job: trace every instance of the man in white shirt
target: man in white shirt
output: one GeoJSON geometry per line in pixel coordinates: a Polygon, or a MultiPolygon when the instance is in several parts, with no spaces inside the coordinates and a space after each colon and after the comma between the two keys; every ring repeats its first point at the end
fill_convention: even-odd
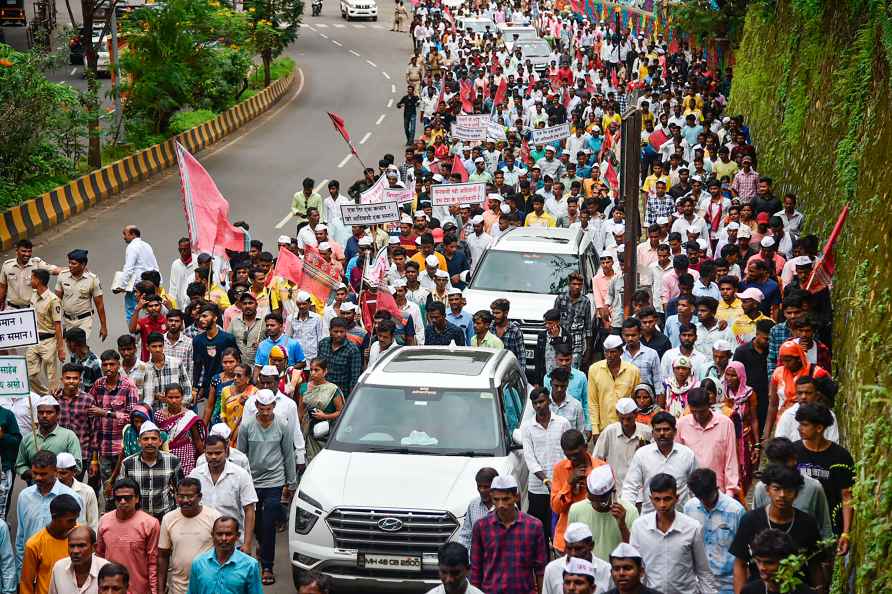
{"type": "Polygon", "coordinates": [[[484,219],[482,215],[475,215],[472,220],[473,232],[466,237],[466,242],[469,248],[471,257],[471,271],[474,272],[481,259],[484,252],[490,247],[493,242],[492,236],[484,232],[484,219]]]}
{"type": "Polygon", "coordinates": [[[127,323],[129,323],[136,305],[136,299],[133,292],[125,290],[131,281],[138,282],[142,273],[151,270],[160,271],[153,249],[149,244],[141,239],[141,232],[136,226],[127,225],[121,233],[126,244],[125,253],[125,261],[118,287],[113,288],[113,293],[117,294],[125,292],[125,314],[127,323]]]}
{"type": "Polygon", "coordinates": [[[651,441],[652,430],[650,426],[637,422],[636,417],[638,408],[633,398],[625,397],[618,400],[616,406],[618,421],[608,425],[599,435],[592,454],[595,457],[606,461],[614,471],[616,481],[622,484],[633,456],[638,449],[651,441]]]}
{"type": "Polygon", "coordinates": [[[61,452],[57,454],[57,477],[60,482],[73,490],[80,495],[84,503],[84,507],[82,513],[85,524],[94,530],[98,529],[99,514],[96,494],[90,486],[77,480],[75,477],[78,472],[77,461],[73,455],[67,452],[61,452]]]}
{"type": "Polygon", "coordinates": [[[244,552],[253,552],[253,545],[255,521],[255,505],[258,500],[251,475],[247,470],[229,461],[230,446],[227,439],[219,435],[211,435],[207,438],[204,456],[206,463],[195,467],[189,476],[201,482],[202,502],[223,514],[236,518],[239,524],[239,540],[244,552]]]}
{"type": "Polygon", "coordinates": [[[303,350],[306,360],[316,357],[318,350],[318,342],[325,337],[322,332],[322,318],[310,308],[312,304],[310,294],[305,291],[299,291],[296,297],[297,311],[289,317],[286,333],[293,339],[299,342],[303,350]]]}
{"type": "Polygon", "coordinates": [[[718,584],[710,569],[703,538],[703,527],[698,521],[676,510],[679,498],[675,477],[665,473],[657,473],[648,482],[649,500],[654,511],[644,514],[633,523],[629,543],[640,551],[646,568],[645,585],[666,594],[713,594],[718,592],[718,584]]]}
{"type": "Polygon", "coordinates": [[[74,528],[68,535],[68,546],[69,556],[56,562],[52,570],[52,576],[49,588],[49,594],[98,594],[98,576],[100,569],[110,562],[95,555],[96,535],[89,527],[81,525],[74,528]],[[83,583],[79,583],[78,576],[82,576],[83,583]]]}
{"type": "Polygon", "coordinates": [[[197,265],[197,254],[192,253],[190,240],[186,237],[179,239],[177,246],[179,257],[173,260],[170,272],[168,294],[176,301],[177,307],[184,307],[188,300],[186,290],[189,284],[193,282],[197,265]]]}
{"type": "Polygon", "coordinates": [[[690,497],[686,480],[697,467],[696,457],[691,449],[675,442],[676,428],[676,418],[665,410],[654,415],[651,424],[654,443],[639,448],[634,454],[624,481],[622,491],[622,499],[639,504],[642,512],[647,513],[654,511],[654,507],[650,497],[650,480],[658,474],[668,474],[675,479],[676,505],[680,510],[690,497]]]}
{"type": "MultiPolygon", "coordinates": [[[[806,375],[796,379],[796,402],[782,413],[775,429],[774,437],[784,437],[794,442],[801,439],[798,431],[799,423],[795,416],[801,404],[811,404],[820,403],[824,404],[818,394],[814,378],[806,375]]],[[[839,434],[837,418],[831,408],[830,413],[834,421],[833,425],[825,429],[824,436],[829,440],[835,443],[839,443],[839,434]]]]}
{"type": "Polygon", "coordinates": [[[448,542],[441,546],[438,552],[438,567],[441,584],[428,591],[427,594],[484,594],[481,590],[470,584],[468,580],[468,574],[470,570],[470,558],[468,549],[463,545],[457,542],[448,542]]]}
{"type": "Polygon", "coordinates": [[[563,594],[564,575],[568,568],[575,561],[581,560],[586,562],[592,566],[594,583],[596,592],[605,592],[611,588],[612,584],[610,564],[592,554],[594,543],[592,532],[588,525],[580,522],[568,524],[564,536],[566,547],[566,554],[552,561],[546,566],[543,581],[543,594],[563,594]]]}

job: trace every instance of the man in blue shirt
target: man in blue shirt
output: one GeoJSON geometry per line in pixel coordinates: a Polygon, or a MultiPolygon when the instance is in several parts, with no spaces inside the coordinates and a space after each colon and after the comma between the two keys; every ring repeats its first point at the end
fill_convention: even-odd
{"type": "MultiPolygon", "coordinates": [[[[573,354],[569,345],[565,344],[559,344],[554,347],[555,353],[555,368],[563,368],[569,370],[570,376],[567,392],[569,395],[579,401],[582,406],[584,424],[588,428],[585,432],[587,439],[590,435],[591,422],[590,419],[587,384],[587,377],[585,373],[577,369],[572,366],[573,358],[573,354]]],[[[544,375],[543,386],[551,392],[551,369],[544,375]]]]}
{"type": "Polygon", "coordinates": [[[188,594],[263,594],[260,570],[257,560],[237,548],[239,537],[239,522],[231,516],[222,516],[214,522],[212,529],[213,548],[197,556],[192,563],[188,590],[188,594]]]}
{"type": "Polygon", "coordinates": [[[267,314],[264,318],[267,336],[258,346],[255,358],[255,368],[258,374],[260,369],[269,363],[269,356],[271,349],[275,346],[281,346],[287,354],[289,365],[302,367],[305,362],[305,358],[302,347],[298,341],[284,334],[284,321],[280,314],[274,312],[267,314]]]}
{"type": "Polygon", "coordinates": [[[446,315],[446,321],[451,324],[459,328],[465,335],[466,344],[469,344],[474,333],[472,315],[463,309],[464,301],[461,290],[456,288],[452,288],[447,291],[447,297],[449,305],[449,310],[446,315]]]}
{"type": "Polygon", "coordinates": [[[17,574],[15,560],[10,539],[9,529],[5,521],[0,521],[0,591],[4,594],[14,594],[17,590],[17,582],[16,578],[17,574]]]}

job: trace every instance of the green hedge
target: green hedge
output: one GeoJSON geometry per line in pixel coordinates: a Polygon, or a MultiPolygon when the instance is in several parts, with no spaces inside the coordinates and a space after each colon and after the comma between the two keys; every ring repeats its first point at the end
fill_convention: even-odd
{"type": "MultiPolygon", "coordinates": [[[[889,165],[892,161],[892,91],[889,72],[892,65],[892,19],[888,5],[878,0],[763,0],[749,9],[743,40],[737,53],[730,111],[745,114],[760,154],[760,173],[770,175],[781,183],[780,191],[796,191],[810,231],[826,239],[844,203],[850,204],[850,214],[837,249],[837,273],[833,290],[835,309],[834,346],[834,372],[843,387],[836,403],[847,446],[857,461],[856,512],[851,569],[855,574],[856,591],[865,593],[892,592],[892,426],[888,421],[892,405],[892,280],[892,215],[889,165]]],[[[834,587],[839,592],[846,580],[838,577],[834,587]]]]}

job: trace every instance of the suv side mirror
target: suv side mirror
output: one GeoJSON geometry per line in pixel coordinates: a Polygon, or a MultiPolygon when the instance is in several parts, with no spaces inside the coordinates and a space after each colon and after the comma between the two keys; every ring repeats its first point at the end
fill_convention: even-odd
{"type": "Polygon", "coordinates": [[[330,430],[329,421],[322,421],[313,426],[313,434],[316,439],[320,440],[328,436],[330,430]]]}

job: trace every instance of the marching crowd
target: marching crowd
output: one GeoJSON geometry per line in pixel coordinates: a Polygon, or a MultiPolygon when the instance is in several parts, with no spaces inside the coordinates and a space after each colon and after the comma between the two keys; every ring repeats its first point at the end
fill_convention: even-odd
{"type": "MultiPolygon", "coordinates": [[[[820,241],[804,232],[795,194],[776,197],[771,179],[757,173],[758,156],[743,118],[725,112],[731,72],[719,73],[684,44],[536,3],[478,2],[455,11],[424,1],[415,6],[409,32],[415,42],[402,99],[407,144],[402,161],[388,154],[347,187],[330,180],[323,197],[309,177],[291,201],[296,233],[267,246],[244,221],[245,250],[223,254],[193,253],[190,238],[181,239],[165,280],[151,245],[136,225],[124,227],[125,262],[111,289],[124,297],[128,332],[98,355],[89,348],[91,336],[108,336],[103,289],[84,249],[73,249],[64,268],[41,260],[26,239],[0,270],[0,301],[6,309],[34,308],[40,342],[26,349],[32,394],[0,398],[0,515],[11,510],[14,481],[26,483],[15,501],[15,538],[0,521],[0,594],[259,592],[275,582],[276,535],[305,466],[325,445],[312,432],[314,422],[337,420],[363,368],[400,345],[450,345],[507,349],[527,368],[523,334],[503,297],[481,311],[467,311],[462,293],[489,246],[514,227],[570,227],[591,238],[601,266],[592,279],[571,272],[542,321],[526,417],[521,426],[527,484],[484,467],[459,535],[439,550],[440,592],[502,594],[619,592],[625,594],[781,592],[780,561],[797,552],[804,556],[786,592],[827,591],[834,555],[848,554],[853,459],[841,444],[833,406],[838,387],[831,375],[831,309],[829,287],[813,278],[820,241]],[[537,68],[495,30],[463,30],[455,23],[470,16],[536,27],[554,49],[547,68],[537,68]],[[359,203],[383,176],[390,190],[406,192],[398,224],[345,226],[339,206],[359,203]],[[619,154],[624,141],[641,144],[643,224],[627,220],[618,193],[619,154]],[[432,205],[432,186],[465,182],[486,184],[483,204],[432,205]],[[462,114],[490,114],[486,140],[459,139],[452,126],[462,114]],[[621,138],[622,115],[635,106],[642,125],[641,138],[621,138]],[[536,144],[534,131],[563,125],[569,136],[536,144]],[[626,269],[625,234],[637,237],[637,270],[626,269]],[[624,311],[624,274],[637,276],[631,311],[624,311]]],[[[312,572],[302,577],[300,593],[328,592],[329,578],[312,572]]]]}

